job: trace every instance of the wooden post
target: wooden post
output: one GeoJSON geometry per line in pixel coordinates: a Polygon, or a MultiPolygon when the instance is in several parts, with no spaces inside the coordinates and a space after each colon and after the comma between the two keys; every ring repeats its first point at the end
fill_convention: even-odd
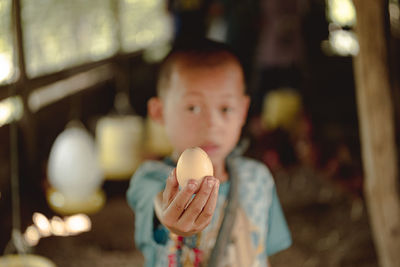
{"type": "Polygon", "coordinates": [[[365,177],[364,190],[372,228],[374,241],[381,267],[400,267],[400,201],[398,191],[398,174],[393,107],[390,88],[384,20],[385,12],[385,0],[353,0],[357,13],[357,31],[360,50],[354,61],[354,65],[356,84],[356,90],[363,162],[365,177]]]}

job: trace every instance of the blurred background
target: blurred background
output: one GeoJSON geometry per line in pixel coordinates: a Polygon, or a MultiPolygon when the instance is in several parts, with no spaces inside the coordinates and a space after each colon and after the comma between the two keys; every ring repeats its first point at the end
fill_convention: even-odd
{"type": "MultiPolygon", "coordinates": [[[[147,118],[146,101],[155,94],[155,85],[159,63],[176,41],[193,39],[204,36],[230,44],[237,53],[244,66],[248,93],[253,98],[242,139],[248,147],[245,154],[264,162],[272,171],[283,208],[293,235],[293,246],[271,258],[272,266],[377,266],[378,262],[370,227],[363,189],[364,178],[361,155],[353,60],[359,52],[357,33],[357,14],[352,0],[67,0],[0,0],[0,254],[0,266],[6,266],[1,259],[16,253],[28,253],[47,266],[118,266],[143,266],[143,257],[134,245],[134,215],[126,203],[125,194],[131,176],[142,160],[162,158],[172,151],[161,126],[147,118]]],[[[400,119],[399,87],[400,9],[399,0],[385,0],[385,35],[397,145],[400,119]]]]}

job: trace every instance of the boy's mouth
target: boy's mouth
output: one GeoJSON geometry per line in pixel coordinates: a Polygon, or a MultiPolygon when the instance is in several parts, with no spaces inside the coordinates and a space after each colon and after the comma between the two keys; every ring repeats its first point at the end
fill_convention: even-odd
{"type": "Polygon", "coordinates": [[[215,154],[219,148],[219,146],[215,144],[209,144],[205,145],[199,146],[209,155],[215,154]]]}

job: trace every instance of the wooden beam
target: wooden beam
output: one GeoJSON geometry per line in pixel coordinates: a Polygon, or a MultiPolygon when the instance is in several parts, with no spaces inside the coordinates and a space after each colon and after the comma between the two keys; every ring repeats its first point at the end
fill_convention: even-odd
{"type": "Polygon", "coordinates": [[[367,204],[376,248],[380,266],[389,267],[400,267],[400,202],[398,188],[398,172],[393,107],[390,85],[385,32],[385,19],[386,5],[384,0],[354,0],[357,16],[357,31],[360,50],[354,61],[354,66],[356,82],[356,90],[363,162],[365,175],[364,190],[367,204]]]}
{"type": "Polygon", "coordinates": [[[18,58],[19,82],[23,82],[27,79],[26,68],[25,55],[23,47],[23,35],[22,30],[21,9],[21,5],[20,0],[13,0],[12,3],[12,17],[13,23],[14,45],[15,49],[14,52],[18,58]]]}

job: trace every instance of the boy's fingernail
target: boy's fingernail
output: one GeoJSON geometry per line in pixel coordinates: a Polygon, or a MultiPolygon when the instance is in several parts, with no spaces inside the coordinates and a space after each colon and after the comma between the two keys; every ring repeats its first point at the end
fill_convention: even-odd
{"type": "Polygon", "coordinates": [[[208,187],[211,188],[214,186],[215,182],[216,181],[212,178],[208,178],[207,183],[208,187]]]}
{"type": "Polygon", "coordinates": [[[190,190],[194,190],[196,188],[197,184],[195,181],[190,181],[187,186],[188,186],[188,187],[190,190]]]}

